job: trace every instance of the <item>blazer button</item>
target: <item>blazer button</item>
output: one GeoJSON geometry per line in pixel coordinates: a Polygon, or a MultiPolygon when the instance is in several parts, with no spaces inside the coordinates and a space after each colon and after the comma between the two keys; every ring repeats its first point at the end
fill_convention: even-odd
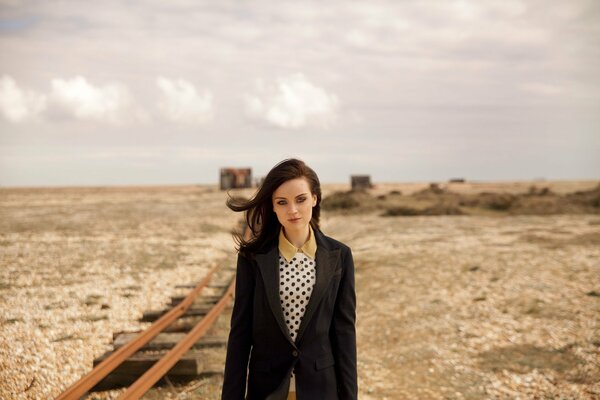
{"type": "Polygon", "coordinates": [[[292,353],[292,354],[294,357],[298,357],[299,354],[298,351],[294,350],[292,353]]]}

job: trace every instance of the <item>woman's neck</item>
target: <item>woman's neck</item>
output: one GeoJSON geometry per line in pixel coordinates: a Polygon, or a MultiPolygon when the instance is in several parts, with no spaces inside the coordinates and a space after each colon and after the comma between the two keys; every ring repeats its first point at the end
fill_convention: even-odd
{"type": "Polygon", "coordinates": [[[296,230],[287,230],[287,232],[284,228],[284,234],[288,241],[292,244],[297,248],[301,248],[306,242],[309,238],[310,231],[308,225],[302,229],[296,230]]]}

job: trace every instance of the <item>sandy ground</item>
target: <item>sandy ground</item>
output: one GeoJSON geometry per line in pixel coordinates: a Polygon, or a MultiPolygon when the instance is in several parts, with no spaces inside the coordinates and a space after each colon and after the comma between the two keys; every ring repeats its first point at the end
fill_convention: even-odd
{"type": "Polygon", "coordinates": [[[325,228],[353,246],[357,265],[359,370],[362,399],[454,398],[459,399],[503,398],[563,398],[582,399],[600,396],[600,299],[587,293],[600,292],[599,217],[522,217],[500,218],[470,217],[424,217],[388,219],[385,223],[368,215],[348,220],[342,217],[329,219],[325,228]]]}
{"type": "MultiPolygon", "coordinates": [[[[355,258],[358,302],[357,316],[359,387],[361,399],[555,399],[592,399],[600,397],[600,215],[383,217],[375,213],[352,215],[322,212],[322,231],[350,245],[355,258]]],[[[233,247],[229,231],[240,217],[224,208],[225,194],[209,186],[172,187],[40,189],[0,189],[0,398],[52,398],[91,368],[92,360],[109,349],[113,331],[135,329],[144,325],[136,321],[144,310],[162,307],[176,291],[173,285],[199,280],[213,263],[232,263],[233,247]]],[[[222,376],[216,375],[183,384],[177,397],[166,387],[151,390],[145,398],[218,398],[222,376]]],[[[505,190],[513,193],[527,190],[531,182],[459,185],[466,192],[505,190]]],[[[543,182],[558,194],[592,187],[598,182],[543,182]]],[[[377,185],[372,194],[385,194],[391,190],[420,191],[427,183],[377,185]]],[[[218,320],[214,333],[226,335],[230,316],[226,314],[218,320]]],[[[224,349],[206,354],[213,364],[223,363],[224,349]]],[[[348,190],[347,185],[325,185],[324,196],[335,190],[348,190]]],[[[94,394],[92,398],[115,398],[119,391],[94,394]]]]}
{"type": "Polygon", "coordinates": [[[213,187],[187,187],[102,188],[76,189],[4,189],[0,194],[0,399],[52,398],[91,369],[93,359],[111,348],[113,332],[124,330],[132,331],[149,325],[136,321],[145,310],[163,308],[172,295],[185,293],[174,288],[175,284],[197,282],[216,263],[222,263],[232,252],[231,228],[236,224],[238,216],[225,211],[224,194],[213,187]]]}

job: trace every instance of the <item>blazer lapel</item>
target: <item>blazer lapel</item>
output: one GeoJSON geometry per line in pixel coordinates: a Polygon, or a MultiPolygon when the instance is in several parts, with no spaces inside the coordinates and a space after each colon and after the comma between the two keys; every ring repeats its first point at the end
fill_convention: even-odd
{"type": "Polygon", "coordinates": [[[317,241],[316,262],[316,281],[304,315],[301,321],[298,333],[296,339],[296,343],[299,343],[305,330],[314,314],[318,305],[328,288],[336,266],[340,256],[340,249],[330,249],[328,245],[325,241],[322,234],[318,229],[314,229],[315,237],[317,241]]]}
{"type": "Polygon", "coordinates": [[[255,256],[260,272],[264,282],[267,299],[271,309],[282,332],[291,344],[296,347],[294,342],[291,337],[284,319],[283,313],[280,302],[279,287],[278,249],[277,245],[275,245],[267,253],[257,253],[255,256]]]}
{"type": "Polygon", "coordinates": [[[258,266],[265,285],[265,290],[269,305],[282,332],[291,344],[296,348],[296,344],[299,343],[306,328],[314,314],[318,305],[328,288],[340,256],[340,249],[330,249],[328,243],[324,240],[323,235],[318,229],[314,229],[315,237],[317,242],[316,261],[316,279],[314,287],[299,328],[295,343],[291,337],[284,318],[280,302],[279,286],[278,247],[276,243],[265,253],[257,253],[255,256],[258,266]]]}

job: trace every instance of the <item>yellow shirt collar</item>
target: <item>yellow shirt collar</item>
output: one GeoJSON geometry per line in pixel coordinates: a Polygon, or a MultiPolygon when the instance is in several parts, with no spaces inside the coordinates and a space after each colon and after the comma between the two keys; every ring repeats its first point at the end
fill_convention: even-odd
{"type": "Polygon", "coordinates": [[[279,238],[279,250],[282,256],[289,262],[297,252],[301,252],[314,259],[316,254],[317,245],[312,227],[309,223],[309,237],[307,241],[303,244],[301,248],[296,248],[293,244],[288,241],[283,232],[283,228],[280,229],[279,238]]]}

